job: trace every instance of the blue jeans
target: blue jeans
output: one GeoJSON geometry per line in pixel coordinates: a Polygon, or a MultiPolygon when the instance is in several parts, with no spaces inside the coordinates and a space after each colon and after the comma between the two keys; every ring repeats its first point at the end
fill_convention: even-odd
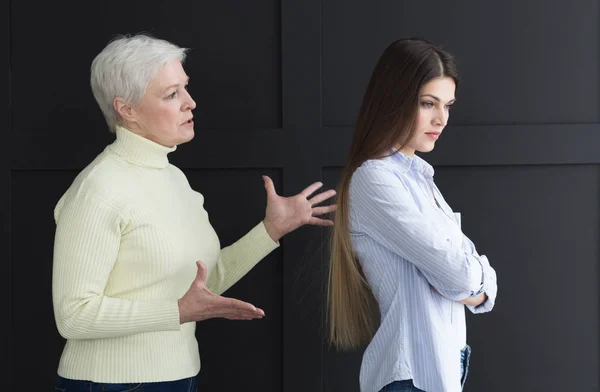
{"type": "Polygon", "coordinates": [[[425,392],[420,389],[416,388],[411,380],[404,380],[400,381],[396,381],[384,387],[380,392],[425,392]]]}
{"type": "Polygon", "coordinates": [[[196,377],[188,378],[174,381],[145,383],[99,383],[88,381],[66,379],[58,376],[55,391],[58,392],[197,392],[196,377]]]}
{"type": "MultiPolygon", "coordinates": [[[[380,392],[426,392],[417,388],[416,388],[411,380],[402,380],[393,382],[384,387],[380,392]]],[[[465,382],[468,374],[468,370],[470,361],[471,350],[470,346],[466,345],[461,351],[461,357],[460,361],[461,367],[461,387],[464,388],[465,382]]]]}

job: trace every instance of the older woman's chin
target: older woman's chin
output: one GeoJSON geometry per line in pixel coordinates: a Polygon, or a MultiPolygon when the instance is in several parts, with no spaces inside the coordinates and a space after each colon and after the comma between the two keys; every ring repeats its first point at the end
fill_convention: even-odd
{"type": "Polygon", "coordinates": [[[195,134],[194,128],[192,127],[185,127],[187,128],[182,127],[180,130],[180,136],[177,144],[182,144],[190,141],[194,138],[195,134]]]}

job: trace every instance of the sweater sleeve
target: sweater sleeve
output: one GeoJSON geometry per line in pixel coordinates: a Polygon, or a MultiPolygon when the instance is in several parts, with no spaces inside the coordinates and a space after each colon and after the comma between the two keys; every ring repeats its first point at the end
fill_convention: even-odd
{"type": "Polygon", "coordinates": [[[55,211],[56,229],[53,259],[52,295],[56,322],[59,333],[66,339],[94,339],[123,336],[148,332],[180,330],[179,313],[177,300],[133,301],[108,297],[103,293],[119,252],[122,229],[125,223],[124,217],[107,203],[87,196],[67,194],[59,203],[55,211]]]}
{"type": "Polygon", "coordinates": [[[217,294],[221,294],[242,278],[246,274],[261,260],[279,246],[279,242],[274,242],[267,232],[263,222],[261,222],[243,237],[233,244],[221,250],[218,261],[215,267],[212,271],[208,279],[207,286],[211,291],[217,294]]]}

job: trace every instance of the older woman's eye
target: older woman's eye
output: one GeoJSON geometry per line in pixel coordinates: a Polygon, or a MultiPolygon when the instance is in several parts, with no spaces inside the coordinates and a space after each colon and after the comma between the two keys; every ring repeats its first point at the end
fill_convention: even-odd
{"type": "Polygon", "coordinates": [[[166,98],[171,99],[172,99],[176,97],[177,95],[177,91],[174,92],[167,96],[169,97],[166,98]]]}

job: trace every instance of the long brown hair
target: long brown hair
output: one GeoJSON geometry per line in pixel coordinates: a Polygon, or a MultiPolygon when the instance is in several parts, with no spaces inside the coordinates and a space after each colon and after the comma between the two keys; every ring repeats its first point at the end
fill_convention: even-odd
{"type": "Polygon", "coordinates": [[[349,187],[352,176],[356,169],[366,161],[387,156],[394,147],[402,146],[414,136],[421,88],[432,79],[446,76],[452,78],[458,86],[457,66],[453,56],[429,42],[418,39],[402,39],[391,43],[384,51],[375,67],[364,95],[346,164],[342,173],[337,192],[337,210],[332,234],[328,291],[327,296],[330,343],[339,349],[353,349],[370,342],[379,324],[379,309],[372,292],[353,251],[350,239],[349,212],[349,187]]]}

